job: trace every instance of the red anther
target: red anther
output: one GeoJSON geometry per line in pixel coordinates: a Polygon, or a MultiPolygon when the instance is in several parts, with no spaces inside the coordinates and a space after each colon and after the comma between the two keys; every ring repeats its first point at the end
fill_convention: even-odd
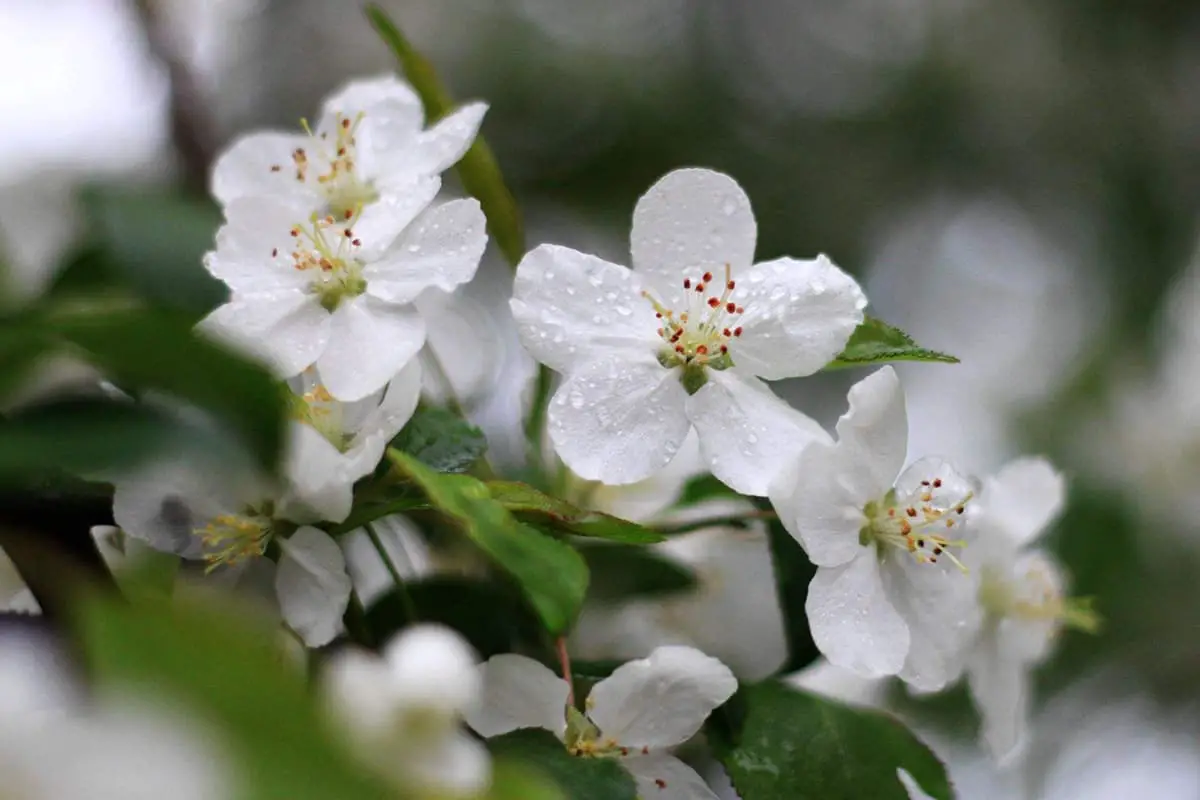
{"type": "Polygon", "coordinates": [[[907,516],[915,518],[917,515],[917,509],[910,507],[906,509],[907,516]]]}
{"type": "Polygon", "coordinates": [[[346,153],[346,148],[338,148],[337,155],[340,157],[344,157],[346,153]]]}
{"type": "Polygon", "coordinates": [[[663,315],[659,312],[658,313],[657,311],[655,315],[657,319],[661,319],[663,315]]]}
{"type": "Polygon", "coordinates": [[[736,309],[736,313],[739,314],[743,314],[744,312],[744,307],[743,307],[739,305],[736,309]]]}
{"type": "Polygon", "coordinates": [[[281,166],[279,165],[273,165],[269,168],[272,173],[276,173],[281,171],[281,166]]]}
{"type": "Polygon", "coordinates": [[[658,328],[657,330],[657,334],[660,338],[664,336],[664,329],[662,328],[658,328]]]}
{"type": "Polygon", "coordinates": [[[683,282],[683,286],[686,290],[691,288],[691,283],[690,279],[685,278],[683,282]]]}
{"type": "Polygon", "coordinates": [[[729,348],[725,345],[723,343],[720,347],[720,352],[722,355],[727,354],[729,348]]]}
{"type": "Polygon", "coordinates": [[[353,233],[351,229],[346,229],[344,232],[344,236],[347,238],[351,238],[353,237],[353,233]]]}
{"type": "Polygon", "coordinates": [[[712,308],[717,308],[720,303],[719,299],[715,297],[710,297],[708,301],[708,305],[712,308]]]}
{"type": "Polygon", "coordinates": [[[272,251],[272,257],[276,257],[278,254],[278,248],[273,248],[272,251]]]}
{"type": "Polygon", "coordinates": [[[667,787],[666,781],[658,777],[655,781],[656,786],[661,790],[667,787]]]}
{"type": "Polygon", "coordinates": [[[921,487],[922,486],[926,486],[926,487],[930,486],[930,481],[926,480],[924,480],[920,482],[921,487]]]}
{"type": "Polygon", "coordinates": [[[726,305],[726,309],[727,313],[734,313],[736,310],[736,305],[732,302],[728,302],[726,305]]]}
{"type": "Polygon", "coordinates": [[[940,479],[935,479],[932,483],[933,487],[936,488],[940,488],[942,485],[942,480],[940,479]]]}
{"type": "Polygon", "coordinates": [[[344,220],[349,220],[353,218],[354,213],[352,209],[347,209],[344,213],[344,220]]]}
{"type": "Polygon", "coordinates": [[[698,283],[695,288],[696,293],[702,293],[705,289],[705,285],[702,283],[698,283]]]}
{"type": "Polygon", "coordinates": [[[742,335],[743,329],[740,325],[734,329],[733,334],[735,337],[739,337],[742,335]]]}
{"type": "Polygon", "coordinates": [[[696,353],[699,355],[705,355],[708,353],[708,349],[706,345],[699,345],[696,349],[696,353]]]}
{"type": "Polygon", "coordinates": [[[351,123],[348,118],[343,118],[341,123],[342,129],[349,129],[351,123]]]}
{"type": "Polygon", "coordinates": [[[732,334],[731,330],[729,328],[725,328],[722,332],[723,336],[727,338],[731,336],[732,334]]]}
{"type": "Polygon", "coordinates": [[[726,285],[727,290],[731,291],[735,289],[735,285],[736,285],[734,280],[729,280],[726,285]]]}
{"type": "Polygon", "coordinates": [[[676,345],[675,350],[678,353],[682,354],[684,353],[684,349],[682,345],[676,345]]]}
{"type": "Polygon", "coordinates": [[[294,237],[299,237],[300,233],[299,229],[295,228],[294,228],[290,231],[290,235],[294,237]]]}
{"type": "Polygon", "coordinates": [[[712,272],[706,272],[703,276],[703,281],[708,282],[712,281],[713,277],[712,272]]]}
{"type": "Polygon", "coordinates": [[[356,247],[358,247],[362,245],[361,240],[356,238],[352,240],[352,245],[356,247]]]}

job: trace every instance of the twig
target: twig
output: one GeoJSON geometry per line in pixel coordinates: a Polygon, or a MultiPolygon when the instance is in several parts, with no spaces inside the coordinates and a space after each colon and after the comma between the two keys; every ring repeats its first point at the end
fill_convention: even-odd
{"type": "Polygon", "coordinates": [[[707,528],[727,526],[746,527],[746,524],[752,521],[763,520],[767,521],[779,519],[775,511],[756,511],[745,513],[712,517],[675,524],[666,524],[652,526],[656,531],[665,535],[677,535],[707,528]]]}

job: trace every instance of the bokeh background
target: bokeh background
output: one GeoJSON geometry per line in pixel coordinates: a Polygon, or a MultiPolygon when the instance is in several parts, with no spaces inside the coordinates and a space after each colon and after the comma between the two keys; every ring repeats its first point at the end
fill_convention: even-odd
{"type": "MultiPolygon", "coordinates": [[[[750,194],[759,222],[759,258],[825,253],[865,282],[875,314],[909,331],[921,344],[961,356],[961,366],[915,365],[904,369],[913,432],[909,456],[940,453],[984,474],[1020,453],[1047,453],[1071,478],[1070,506],[1048,540],[1072,573],[1074,594],[1094,596],[1107,624],[1099,636],[1070,633],[1041,675],[1033,746],[1021,765],[996,771],[972,745],[974,722],[962,692],[922,702],[890,690],[872,696],[907,717],[946,757],[963,798],[1200,798],[1200,153],[1200,5],[1160,0],[390,0],[383,3],[460,98],[485,98],[492,106],[483,129],[525,214],[530,245],[552,240],[624,262],[632,204],[656,178],[676,166],[703,165],[732,173],[750,194]]],[[[141,199],[167,197],[190,208],[188,219],[139,232],[149,238],[204,240],[204,176],[214,151],[252,126],[293,126],[347,77],[390,70],[389,56],[351,1],[317,0],[2,0],[0,8],[0,237],[10,304],[39,291],[97,232],[95,193],[116,188],[141,199]]],[[[829,423],[840,413],[852,374],[837,373],[781,388],[789,399],[829,423]]],[[[507,268],[495,254],[486,261],[472,296],[494,316],[502,312],[507,268]]],[[[162,283],[198,308],[219,298],[193,260],[162,283]]],[[[491,379],[503,383],[530,374],[518,353],[496,357],[491,379]]]]}

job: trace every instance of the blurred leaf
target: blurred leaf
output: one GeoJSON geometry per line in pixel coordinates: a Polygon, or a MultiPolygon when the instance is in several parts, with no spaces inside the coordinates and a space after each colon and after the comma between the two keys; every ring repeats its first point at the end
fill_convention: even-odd
{"type": "Polygon", "coordinates": [[[359,504],[358,498],[355,502],[355,506],[350,515],[345,521],[331,528],[331,533],[335,536],[355,530],[371,522],[395,514],[421,510],[431,510],[431,506],[422,498],[413,497],[405,495],[388,501],[359,504]]]}
{"type": "Polygon", "coordinates": [[[768,526],[768,537],[775,576],[777,592],[783,616],[789,656],[780,673],[785,674],[799,670],[810,664],[820,655],[812,637],[805,608],[809,585],[816,570],[801,546],[784,528],[778,520],[772,520],[768,526]]]}
{"type": "Polygon", "coordinates": [[[716,757],[725,767],[741,800],[888,800],[908,800],[909,794],[897,777],[897,768],[904,768],[929,796],[944,800],[954,797],[943,765],[919,739],[894,718],[875,710],[858,709],[793,689],[773,680],[759,684],[743,685],[731,702],[711,716],[705,728],[716,757]]]}
{"type": "Polygon", "coordinates": [[[742,497],[738,493],[710,474],[702,474],[689,479],[685,485],[676,504],[677,507],[684,507],[697,504],[711,499],[734,498],[742,497]]]}
{"type": "Polygon", "coordinates": [[[635,598],[673,594],[693,590],[697,584],[696,576],[686,567],[645,548],[623,545],[595,545],[579,548],[591,575],[590,597],[595,601],[617,603],[635,598]]]}
{"type": "MultiPolygon", "coordinates": [[[[510,263],[515,266],[526,252],[522,221],[515,201],[504,180],[494,155],[482,136],[478,136],[455,169],[468,193],[479,200],[488,221],[489,230],[510,263]]],[[[385,11],[372,2],[366,6],[366,15],[399,64],[405,76],[421,98],[428,119],[431,123],[454,110],[453,99],[438,77],[432,64],[411,45],[385,11]]]]}
{"type": "Polygon", "coordinates": [[[203,268],[202,255],[214,247],[214,235],[221,221],[220,212],[211,204],[195,202],[166,191],[126,191],[92,188],[83,195],[93,255],[83,264],[71,264],[66,272],[83,268],[93,273],[106,272],[110,278],[121,277],[139,297],[189,312],[195,320],[225,300],[226,288],[203,268]]]}
{"type": "Polygon", "coordinates": [[[208,725],[215,728],[235,762],[236,774],[246,782],[246,791],[236,796],[261,800],[328,800],[377,800],[393,793],[359,772],[338,745],[314,706],[299,665],[287,662],[278,632],[268,625],[256,625],[243,610],[208,596],[203,604],[177,598],[171,605],[150,603],[134,606],[96,599],[82,610],[79,624],[86,663],[102,692],[152,691],[151,697],[181,702],[208,725]]]}
{"type": "Polygon", "coordinates": [[[578,553],[568,545],[519,522],[499,503],[492,499],[485,484],[468,476],[437,473],[414,457],[392,448],[387,455],[397,469],[421,486],[433,506],[456,520],[470,539],[499,566],[516,580],[548,630],[555,635],[562,633],[572,624],[581,609],[589,579],[586,565],[578,553]]]}
{"type": "Polygon", "coordinates": [[[505,757],[535,766],[559,785],[568,800],[637,800],[636,786],[631,776],[615,759],[583,758],[570,755],[563,744],[550,731],[539,729],[522,729],[488,740],[487,744],[497,758],[505,757]]]}
{"type": "Polygon", "coordinates": [[[159,390],[207,411],[234,431],[263,468],[274,470],[284,443],[286,400],[274,377],[266,370],[218,344],[196,336],[189,321],[180,315],[156,309],[113,310],[60,312],[49,318],[48,329],[82,350],[85,356],[115,383],[127,391],[159,390]]]}
{"type": "Polygon", "coordinates": [[[826,370],[870,365],[896,361],[916,361],[950,363],[959,363],[959,358],[918,346],[909,335],[897,328],[875,318],[867,317],[852,334],[845,349],[836,359],[826,366],[826,370]]]}
{"type": "Polygon", "coordinates": [[[392,442],[392,446],[401,451],[412,455],[436,471],[454,473],[464,472],[487,451],[486,439],[480,430],[453,413],[442,408],[430,407],[419,409],[392,442]]]}
{"type": "Polygon", "coordinates": [[[394,591],[380,598],[366,612],[367,623],[376,641],[385,642],[405,627],[416,622],[443,624],[460,632],[472,645],[483,659],[502,653],[528,649],[542,638],[540,623],[518,595],[507,585],[451,575],[438,575],[423,580],[406,582],[405,589],[416,612],[417,620],[409,619],[405,604],[394,591]]]}
{"type": "Polygon", "coordinates": [[[565,501],[546,494],[524,483],[509,481],[489,481],[487,485],[491,496],[521,520],[566,533],[630,544],[650,544],[663,541],[665,537],[650,528],[606,514],[581,509],[565,501]]]}

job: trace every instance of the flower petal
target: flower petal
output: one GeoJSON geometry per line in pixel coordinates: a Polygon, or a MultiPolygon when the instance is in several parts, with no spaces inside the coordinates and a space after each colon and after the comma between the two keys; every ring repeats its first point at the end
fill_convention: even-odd
{"type": "Polygon", "coordinates": [[[409,628],[386,645],[383,655],[389,666],[391,677],[391,696],[398,707],[405,709],[427,709],[453,718],[478,699],[482,686],[477,654],[466,640],[454,630],[437,624],[421,624],[409,628]]]}
{"type": "Polygon", "coordinates": [[[676,370],[665,369],[649,355],[641,359],[630,356],[613,355],[587,364],[560,386],[549,405],[548,430],[556,451],[566,466],[582,478],[616,485],[638,482],[669,464],[686,438],[691,426],[684,411],[687,397],[676,370]]]}
{"type": "Polygon", "coordinates": [[[474,141],[488,109],[487,103],[473,102],[460,107],[428,129],[419,134],[413,155],[416,169],[429,173],[439,173],[454,165],[463,157],[474,141]]]}
{"type": "Polygon", "coordinates": [[[419,401],[422,384],[422,370],[418,359],[412,359],[387,385],[383,397],[376,408],[370,411],[357,430],[344,453],[348,475],[353,481],[370,473],[378,465],[389,442],[413,416],[419,401]]]}
{"type": "Polygon", "coordinates": [[[849,408],[837,422],[838,448],[843,452],[844,476],[859,497],[881,499],[891,488],[906,461],[908,428],[904,393],[893,367],[886,366],[863,379],[851,387],[848,396],[849,408]]]}
{"type": "Polygon", "coordinates": [[[837,446],[823,442],[816,442],[804,448],[778,475],[770,486],[769,497],[785,529],[799,542],[815,565],[825,567],[839,566],[858,556],[863,546],[859,541],[860,532],[866,521],[864,506],[874,498],[857,493],[855,482],[846,479],[850,467],[845,464],[845,453],[837,446]]]}
{"type": "Polygon", "coordinates": [[[155,549],[195,560],[203,556],[203,545],[194,532],[221,514],[235,513],[238,509],[238,496],[230,487],[214,479],[211,472],[178,462],[161,464],[114,481],[113,510],[115,523],[128,535],[145,542],[155,549]]]}
{"type": "Polygon", "coordinates": [[[447,734],[428,736],[406,742],[403,754],[396,764],[398,781],[405,785],[413,785],[436,797],[477,797],[488,788],[491,774],[491,757],[483,743],[459,730],[453,730],[447,734]]]}
{"type": "Polygon", "coordinates": [[[425,326],[422,317],[411,307],[389,305],[370,296],[361,296],[342,303],[332,315],[328,343],[318,361],[318,368],[324,385],[333,396],[345,402],[358,400],[380,389],[412,359],[424,344],[425,326]]]}
{"type": "Polygon", "coordinates": [[[353,500],[353,485],[355,478],[348,474],[346,459],[322,434],[306,423],[293,421],[289,423],[288,447],[285,457],[284,472],[287,478],[287,485],[276,510],[278,517],[299,523],[342,522],[349,514],[353,500]]]}
{"type": "MultiPolygon", "coordinates": [[[[365,529],[360,528],[339,538],[356,593],[365,607],[369,607],[381,596],[395,588],[394,580],[365,529]]],[[[393,515],[373,522],[372,526],[391,562],[402,579],[419,578],[432,572],[433,565],[429,550],[419,530],[403,516],[393,515]]]]}
{"type": "Polygon", "coordinates": [[[752,263],[756,244],[757,228],[748,197],[738,184],[727,175],[706,169],[689,168],[673,171],[659,180],[639,200],[634,212],[631,239],[633,265],[637,272],[664,290],[673,287],[686,271],[702,274],[706,270],[721,272],[726,264],[732,268],[735,277],[752,263]]]}
{"type": "Polygon", "coordinates": [[[854,330],[862,321],[867,299],[855,280],[822,255],[810,260],[783,258],[755,265],[739,278],[733,298],[747,310],[739,321],[744,333],[730,342],[730,350],[735,364],[744,370],[768,380],[809,375],[818,371],[841,353],[854,330]]]}
{"type": "Polygon", "coordinates": [[[616,349],[654,351],[661,342],[656,332],[658,326],[651,303],[640,295],[641,285],[637,277],[626,268],[568,248],[552,245],[541,245],[525,255],[517,268],[510,305],[524,345],[534,358],[560,372],[567,373],[591,356],[616,349]]]}
{"type": "Polygon", "coordinates": [[[978,515],[985,520],[989,528],[995,527],[998,534],[1006,535],[1013,547],[1022,547],[1034,541],[1060,513],[1065,503],[1066,487],[1064,478],[1044,457],[1021,458],[1004,466],[993,477],[986,479],[979,500],[978,515]]]}
{"type": "Polygon", "coordinates": [[[420,99],[411,87],[391,73],[349,81],[326,99],[322,107],[322,119],[333,118],[339,114],[352,120],[360,113],[364,113],[364,123],[379,106],[386,107],[394,116],[403,108],[409,125],[415,131],[424,125],[424,112],[420,99]]]}
{"type": "Polygon", "coordinates": [[[718,800],[718,796],[707,785],[701,776],[685,763],[673,756],[662,753],[653,753],[648,755],[637,755],[621,759],[621,763],[633,777],[637,786],[637,795],[640,800],[718,800]]]}
{"type": "Polygon", "coordinates": [[[306,223],[311,212],[311,205],[291,198],[244,196],[232,200],[226,208],[226,221],[216,233],[216,250],[204,256],[204,266],[215,277],[224,282],[236,293],[264,293],[285,289],[303,290],[311,280],[304,271],[296,269],[290,255],[297,247],[290,233],[295,225],[306,223]]]}
{"type": "Polygon", "coordinates": [[[926,793],[916,780],[904,768],[897,768],[897,778],[906,791],[908,795],[909,800],[934,800],[934,798],[926,793]]]}
{"type": "Polygon", "coordinates": [[[330,643],[342,629],[342,618],[348,603],[352,587],[340,548],[330,536],[317,528],[306,526],[299,528],[289,539],[278,539],[282,552],[276,573],[275,584],[284,621],[312,648],[330,643]]]}
{"type": "Polygon", "coordinates": [[[814,641],[819,649],[830,662],[869,679],[897,674],[903,667],[911,643],[908,628],[885,594],[875,551],[870,547],[846,565],[835,567],[819,567],[811,582],[806,603],[806,611],[814,641]]]}
{"type": "Polygon", "coordinates": [[[815,421],[789,406],[758,379],[734,370],[708,370],[706,384],[687,400],[687,415],[697,430],[703,455],[714,475],[739,493],[766,496],[771,482],[797,453],[810,443],[829,440],[828,435],[815,421]]]}
{"type": "Polygon", "coordinates": [[[972,652],[967,664],[968,685],[972,699],[981,717],[981,737],[995,760],[1002,761],[1009,757],[1018,749],[1028,725],[1030,699],[1027,666],[1023,661],[1004,649],[994,630],[984,632],[972,652]]]}
{"type": "Polygon", "coordinates": [[[367,293],[393,303],[410,303],[424,290],[431,287],[450,292],[473,277],[487,243],[486,221],[478,201],[472,198],[447,202],[426,210],[403,233],[380,259],[365,266],[362,275],[367,281],[367,293]]]}
{"type": "MultiPolygon", "coordinates": [[[[213,167],[210,185],[213,196],[221,205],[228,205],[237,199],[252,196],[271,196],[315,199],[315,195],[305,183],[296,179],[296,171],[292,156],[295,151],[308,145],[309,139],[305,134],[276,131],[259,131],[239,137],[219,156],[213,167]]],[[[302,217],[292,223],[306,219],[302,217]]]]}
{"type": "Polygon", "coordinates": [[[237,296],[213,311],[199,325],[203,332],[266,359],[280,377],[286,378],[297,374],[315,362],[329,341],[331,317],[312,295],[298,291],[282,291],[277,293],[237,296]]]}
{"type": "Polygon", "coordinates": [[[489,738],[522,728],[543,728],[551,731],[561,739],[565,734],[568,684],[541,664],[527,657],[513,654],[503,654],[492,657],[480,667],[483,687],[481,700],[478,704],[465,710],[464,717],[468,725],[483,737],[489,738]]]}
{"type": "Polygon", "coordinates": [[[665,646],[657,648],[646,658],[628,662],[593,687],[588,699],[588,714],[605,738],[614,738],[620,745],[630,748],[664,748],[681,744],[698,732],[705,719],[737,690],[737,682],[731,671],[719,661],[691,647],[665,646]]]}
{"type": "Polygon", "coordinates": [[[358,256],[366,265],[364,275],[369,276],[373,264],[384,256],[400,236],[430,205],[440,190],[441,182],[438,176],[422,176],[387,188],[376,201],[363,206],[352,227],[354,238],[359,240],[358,256]]]}
{"type": "Polygon", "coordinates": [[[429,289],[420,295],[414,304],[427,322],[426,346],[418,357],[423,367],[423,394],[429,402],[441,405],[451,396],[467,408],[474,408],[477,402],[487,402],[504,366],[506,348],[512,346],[512,332],[502,328],[488,309],[461,291],[450,293],[429,289]]]}

